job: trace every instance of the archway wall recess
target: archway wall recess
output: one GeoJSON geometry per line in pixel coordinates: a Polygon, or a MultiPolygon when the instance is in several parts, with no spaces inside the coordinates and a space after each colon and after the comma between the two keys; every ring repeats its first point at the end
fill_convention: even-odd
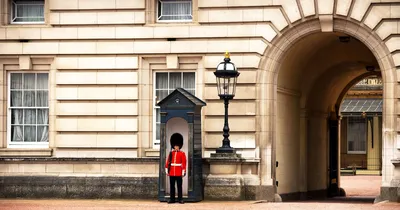
{"type": "MultiPolygon", "coordinates": [[[[384,83],[383,138],[382,190],[397,186],[399,177],[395,176],[400,170],[392,162],[400,157],[397,122],[399,120],[396,109],[398,102],[397,90],[399,86],[397,76],[400,64],[400,40],[398,36],[400,32],[400,22],[394,18],[400,17],[400,1],[393,1],[392,4],[369,1],[359,1],[332,1],[332,10],[320,10],[327,1],[314,1],[319,4],[316,14],[305,17],[305,11],[302,7],[304,2],[292,6],[290,10],[287,5],[282,8],[289,13],[297,8],[301,17],[294,21],[287,17],[289,24],[273,39],[267,48],[259,66],[257,86],[257,100],[258,134],[260,153],[262,163],[260,168],[261,184],[266,185],[275,184],[277,179],[276,168],[276,161],[277,153],[276,149],[277,129],[278,97],[279,89],[278,85],[279,71],[288,52],[298,41],[310,35],[323,32],[332,33],[342,33],[357,39],[371,51],[377,62],[384,83]],[[349,4],[344,14],[343,10],[345,2],[349,4]],[[353,10],[357,6],[358,10],[353,10]]],[[[307,156],[306,151],[300,151],[300,168],[307,164],[307,159],[302,160],[302,155],[307,156]]],[[[307,174],[300,174],[299,181],[307,180],[307,174]]],[[[306,111],[300,110],[300,118],[307,115],[306,111]]],[[[300,94],[289,90],[286,94],[293,95],[300,94]]],[[[329,112],[328,106],[324,113],[328,118],[329,112]]],[[[302,187],[298,191],[307,191],[307,187],[302,187]]],[[[299,105],[307,102],[299,100],[299,105]]],[[[354,82],[352,78],[349,82],[354,82]]]]}

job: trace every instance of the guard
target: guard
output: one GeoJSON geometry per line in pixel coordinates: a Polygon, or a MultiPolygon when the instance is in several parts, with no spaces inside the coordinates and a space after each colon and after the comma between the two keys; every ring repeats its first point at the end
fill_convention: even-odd
{"type": "MultiPolygon", "coordinates": [[[[182,197],[182,179],[186,174],[186,156],[184,152],[180,150],[183,142],[180,145],[178,142],[174,142],[172,141],[171,143],[173,147],[172,151],[170,152],[168,157],[166,161],[165,170],[168,177],[169,175],[170,183],[170,199],[167,203],[175,203],[175,182],[177,182],[178,194],[178,202],[182,204],[184,203],[182,197]]],[[[171,139],[175,139],[174,138],[176,134],[172,135],[171,139]]]]}

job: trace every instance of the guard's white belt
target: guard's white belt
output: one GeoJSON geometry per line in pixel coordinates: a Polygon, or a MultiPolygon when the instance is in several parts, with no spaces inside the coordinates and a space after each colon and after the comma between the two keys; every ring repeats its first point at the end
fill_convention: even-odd
{"type": "Polygon", "coordinates": [[[181,166],[182,164],[171,163],[171,166],[181,166]]]}

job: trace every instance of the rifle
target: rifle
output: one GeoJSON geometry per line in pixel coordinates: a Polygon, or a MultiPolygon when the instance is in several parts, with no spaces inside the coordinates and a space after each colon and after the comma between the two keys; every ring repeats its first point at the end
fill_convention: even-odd
{"type": "Polygon", "coordinates": [[[168,162],[168,173],[170,173],[171,164],[172,156],[172,152],[169,153],[168,162]]]}

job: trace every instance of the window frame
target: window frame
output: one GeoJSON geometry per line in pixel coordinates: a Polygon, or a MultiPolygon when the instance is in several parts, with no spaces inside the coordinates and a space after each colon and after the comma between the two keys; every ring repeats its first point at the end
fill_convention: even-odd
{"type": "Polygon", "coordinates": [[[156,126],[157,128],[157,109],[161,109],[160,108],[159,106],[156,106],[157,101],[156,96],[156,74],[159,73],[168,73],[168,92],[169,90],[169,83],[170,73],[181,73],[181,85],[183,88],[183,73],[193,73],[194,75],[194,82],[195,80],[194,87],[194,96],[196,93],[196,79],[197,79],[196,75],[196,71],[154,71],[153,74],[153,98],[152,113],[153,115],[152,120],[153,118],[152,126],[153,130],[152,135],[153,136],[152,141],[152,147],[155,149],[159,149],[160,147],[160,140],[157,142],[156,135],[157,135],[156,130],[157,132],[156,126]],[[158,143],[158,145],[156,144],[157,143],[158,143]]]}
{"type": "Polygon", "coordinates": [[[16,0],[10,0],[9,3],[10,14],[9,15],[10,20],[9,23],[13,25],[24,25],[26,24],[33,25],[37,24],[35,25],[45,24],[45,0],[43,0],[43,4],[39,4],[39,5],[43,5],[44,14],[43,15],[43,21],[29,22],[15,22],[13,19],[14,15],[16,12],[14,8],[14,5],[16,0]]]}
{"type": "Polygon", "coordinates": [[[350,151],[349,148],[349,128],[350,118],[352,117],[348,117],[347,122],[346,136],[347,146],[347,154],[367,154],[368,146],[368,122],[365,118],[364,120],[365,120],[364,124],[366,133],[365,136],[365,150],[363,151],[350,151]]]}
{"type": "MultiPolygon", "coordinates": [[[[160,15],[159,6],[160,8],[159,4],[161,4],[163,0],[157,0],[156,9],[156,22],[165,23],[176,23],[183,22],[181,23],[189,22],[193,22],[193,0],[182,0],[184,1],[171,0],[171,2],[190,2],[191,10],[191,14],[190,12],[191,19],[183,20],[160,20],[160,15]]],[[[161,9],[162,11],[162,6],[161,9]]]]}
{"type": "MultiPolygon", "coordinates": [[[[12,142],[11,139],[11,85],[11,74],[21,73],[24,74],[32,73],[36,74],[40,73],[44,73],[48,74],[48,97],[50,97],[50,73],[47,71],[28,71],[30,72],[24,71],[9,71],[11,72],[7,72],[7,133],[6,131],[7,139],[7,148],[49,148],[50,136],[50,98],[48,98],[48,106],[46,107],[39,107],[42,108],[46,108],[48,109],[49,117],[48,129],[49,137],[49,141],[47,142],[12,142]]],[[[37,109],[37,106],[33,108],[37,109]]]]}

